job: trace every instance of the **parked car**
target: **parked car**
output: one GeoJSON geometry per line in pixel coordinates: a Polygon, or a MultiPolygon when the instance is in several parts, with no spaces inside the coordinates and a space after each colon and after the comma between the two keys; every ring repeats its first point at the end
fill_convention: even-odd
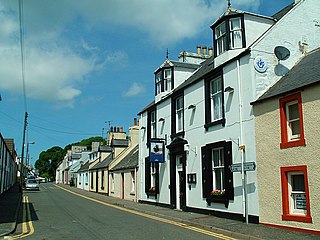
{"type": "Polygon", "coordinates": [[[37,179],[27,179],[25,187],[26,190],[39,190],[39,185],[36,180],[37,179]]]}

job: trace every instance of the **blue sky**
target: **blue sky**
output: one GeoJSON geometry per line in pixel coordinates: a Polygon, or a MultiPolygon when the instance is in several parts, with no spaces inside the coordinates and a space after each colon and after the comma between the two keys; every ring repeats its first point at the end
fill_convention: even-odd
{"type": "MultiPolygon", "coordinates": [[[[133,123],[133,119],[137,117],[137,113],[154,99],[154,72],[165,60],[167,48],[169,52],[169,59],[176,60],[181,51],[195,52],[197,45],[212,46],[212,33],[210,26],[226,9],[228,1],[218,0],[138,0],[134,1],[124,0],[111,1],[99,0],[76,0],[72,1],[62,0],[31,0],[23,1],[23,41],[25,61],[24,82],[26,96],[24,99],[21,65],[19,14],[19,0],[0,0],[0,92],[2,99],[0,103],[0,132],[4,138],[14,138],[17,152],[21,156],[24,114],[28,112],[27,142],[36,142],[29,149],[32,164],[36,161],[40,153],[54,146],[64,147],[68,144],[93,136],[105,135],[110,121],[112,126],[123,126],[126,132],[133,123]]],[[[294,0],[232,0],[231,5],[235,8],[263,15],[270,16],[289,4],[294,0]]]]}

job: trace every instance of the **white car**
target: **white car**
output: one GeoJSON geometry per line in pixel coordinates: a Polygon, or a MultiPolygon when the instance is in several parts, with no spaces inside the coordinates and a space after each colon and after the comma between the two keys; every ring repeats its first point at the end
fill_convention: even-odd
{"type": "Polygon", "coordinates": [[[37,179],[27,179],[25,187],[26,190],[39,190],[39,185],[36,180],[37,179]]]}

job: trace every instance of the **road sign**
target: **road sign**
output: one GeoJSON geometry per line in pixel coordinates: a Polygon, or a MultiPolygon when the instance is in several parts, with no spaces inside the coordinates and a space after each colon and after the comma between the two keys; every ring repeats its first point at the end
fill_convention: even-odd
{"type": "MultiPolygon", "coordinates": [[[[255,162],[247,162],[243,163],[244,172],[245,171],[254,171],[256,169],[256,165],[255,162]]],[[[231,172],[241,172],[242,170],[242,163],[234,163],[236,164],[232,164],[230,167],[231,172]]]]}

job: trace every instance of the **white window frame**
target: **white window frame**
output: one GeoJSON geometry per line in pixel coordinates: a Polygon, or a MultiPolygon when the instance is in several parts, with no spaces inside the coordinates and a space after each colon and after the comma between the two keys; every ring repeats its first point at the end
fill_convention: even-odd
{"type": "Polygon", "coordinates": [[[287,125],[288,141],[292,141],[300,139],[301,134],[300,131],[300,123],[301,125],[299,114],[299,107],[298,102],[299,101],[296,100],[286,103],[286,111],[287,125]],[[290,106],[294,106],[292,105],[296,105],[297,108],[298,118],[296,118],[290,119],[290,106]],[[292,128],[293,130],[293,124],[297,123],[298,121],[298,127],[299,133],[297,134],[293,134],[292,128]]]}
{"type": "Polygon", "coordinates": [[[227,49],[227,26],[225,21],[224,21],[215,28],[215,37],[216,47],[217,55],[219,55],[226,51],[227,49]],[[224,26],[224,30],[223,28],[224,26]]]}
{"type": "Polygon", "coordinates": [[[154,111],[152,111],[150,115],[151,117],[150,121],[151,123],[151,138],[155,138],[156,136],[156,112],[154,111]]]}
{"type": "Polygon", "coordinates": [[[213,190],[221,190],[221,191],[225,189],[224,182],[224,177],[225,179],[224,172],[224,149],[223,147],[219,147],[217,148],[213,148],[211,153],[212,155],[212,174],[213,186],[213,190]],[[220,159],[217,159],[218,164],[215,164],[215,156],[214,152],[218,152],[218,158],[220,159]],[[220,172],[220,186],[218,186],[218,184],[216,180],[219,175],[216,173],[220,172]]]}
{"type": "Polygon", "coordinates": [[[152,162],[151,163],[150,167],[151,179],[151,185],[152,189],[154,187],[155,189],[156,185],[156,174],[157,176],[156,171],[157,173],[156,169],[157,165],[156,167],[156,163],[152,162]]]}
{"type": "MultiPolygon", "coordinates": [[[[302,176],[304,180],[304,173],[300,171],[296,171],[294,172],[289,172],[287,173],[288,177],[288,184],[289,204],[289,208],[290,214],[297,214],[305,216],[307,215],[307,208],[303,209],[300,209],[296,208],[296,199],[297,195],[304,195],[306,199],[306,194],[305,190],[303,191],[295,191],[293,190],[293,186],[292,177],[296,175],[302,175],[302,176]]],[[[305,182],[303,182],[303,185],[305,189],[305,182]]]]}
{"type": "Polygon", "coordinates": [[[111,173],[111,188],[110,190],[113,194],[114,193],[115,187],[114,174],[115,173],[111,173]]]}
{"type": "Polygon", "coordinates": [[[183,125],[184,117],[184,111],[183,96],[179,97],[178,97],[175,102],[176,112],[176,132],[180,132],[184,130],[184,123],[183,125]]]}
{"type": "Polygon", "coordinates": [[[223,111],[222,106],[223,108],[222,97],[223,92],[222,89],[222,79],[220,76],[210,81],[210,94],[211,112],[211,120],[212,122],[223,118],[223,111]],[[216,91],[213,91],[213,85],[217,85],[216,87],[216,91]],[[220,83],[220,87],[219,85],[220,83]]]}
{"type": "Polygon", "coordinates": [[[133,194],[135,193],[135,171],[131,171],[130,175],[131,177],[131,192],[130,190],[131,194],[133,194]]]}
{"type": "Polygon", "coordinates": [[[172,74],[172,70],[171,68],[169,69],[165,69],[163,70],[164,80],[164,91],[170,91],[171,89],[171,84],[172,74]]]}
{"type": "Polygon", "coordinates": [[[230,49],[242,48],[242,33],[241,18],[239,17],[237,18],[233,18],[229,19],[230,38],[230,49]],[[232,23],[234,22],[238,22],[239,24],[239,26],[238,27],[234,27],[232,23]]]}
{"type": "Polygon", "coordinates": [[[156,76],[156,81],[155,79],[156,85],[156,95],[161,93],[161,82],[162,76],[161,78],[162,73],[161,71],[157,73],[156,76]]]}

